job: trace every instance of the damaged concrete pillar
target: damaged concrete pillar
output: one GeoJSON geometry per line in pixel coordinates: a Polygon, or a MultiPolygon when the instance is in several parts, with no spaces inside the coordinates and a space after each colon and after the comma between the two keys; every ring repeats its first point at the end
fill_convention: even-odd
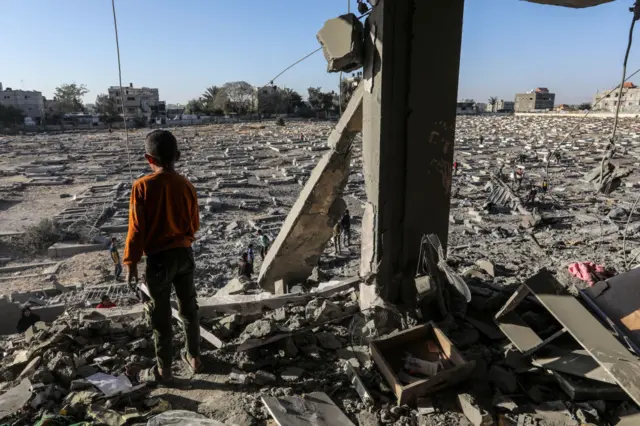
{"type": "Polygon", "coordinates": [[[329,136],[328,144],[331,149],[318,163],[285,221],[280,232],[269,250],[263,263],[258,279],[261,287],[274,293],[276,280],[284,280],[284,285],[305,280],[310,275],[332,234],[333,227],[339,220],[346,206],[341,196],[348,179],[351,154],[351,145],[355,135],[362,130],[362,88],[358,87],[338,123],[329,136]]]}
{"type": "Polygon", "coordinates": [[[437,234],[445,249],[447,242],[455,123],[464,0],[438,0],[418,2],[406,0],[379,0],[373,3],[372,12],[365,25],[363,124],[363,161],[368,202],[363,216],[361,275],[371,277],[372,285],[361,288],[361,307],[366,309],[376,296],[394,303],[399,296],[399,285],[405,277],[413,277],[416,271],[421,237],[426,234],[437,234]]]}

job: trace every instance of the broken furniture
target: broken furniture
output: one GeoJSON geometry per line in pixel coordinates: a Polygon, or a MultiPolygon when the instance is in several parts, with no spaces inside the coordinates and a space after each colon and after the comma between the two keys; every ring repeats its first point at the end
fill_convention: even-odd
{"type": "MultiPolygon", "coordinates": [[[[398,399],[398,405],[415,405],[418,398],[425,396],[465,380],[475,367],[475,361],[466,361],[447,337],[434,323],[430,322],[401,332],[389,337],[372,341],[370,345],[372,357],[398,399]],[[418,359],[433,363],[441,361],[443,369],[430,377],[421,379],[408,384],[403,383],[397,373],[403,372],[404,357],[406,353],[418,359]]],[[[401,378],[407,375],[400,374],[401,378]]]]}
{"type": "Polygon", "coordinates": [[[593,310],[617,332],[633,350],[636,354],[640,354],[640,288],[637,284],[640,280],[640,267],[630,271],[599,282],[590,287],[580,291],[581,296],[593,310]]]}
{"type": "Polygon", "coordinates": [[[638,404],[640,404],[640,363],[634,355],[629,352],[579,301],[565,291],[549,271],[543,269],[524,283],[511,297],[495,317],[496,322],[504,333],[525,356],[533,356],[533,364],[549,370],[562,372],[571,375],[618,385],[638,404]],[[559,322],[563,328],[544,340],[537,335],[514,310],[527,296],[531,296],[559,322]],[[536,353],[555,340],[568,334],[585,350],[570,350],[566,353],[550,347],[552,354],[537,358],[536,353]]]}

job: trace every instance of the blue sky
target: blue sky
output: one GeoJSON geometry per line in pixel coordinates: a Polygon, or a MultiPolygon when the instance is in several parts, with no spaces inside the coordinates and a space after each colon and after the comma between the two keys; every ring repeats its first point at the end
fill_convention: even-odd
{"type": "MultiPolygon", "coordinates": [[[[347,0],[310,1],[306,0],[116,0],[122,60],[123,85],[158,87],[162,98],[171,103],[182,103],[201,94],[207,86],[244,79],[254,85],[265,84],[285,67],[319,46],[315,34],[327,19],[346,12],[347,0]]],[[[515,93],[544,85],[556,93],[557,103],[574,103],[590,100],[596,89],[618,85],[631,15],[627,9],[633,2],[620,0],[595,8],[579,10],[533,4],[518,0],[466,0],[459,96],[484,101],[491,95],[513,100],[515,93]]],[[[117,62],[110,0],[0,0],[0,38],[3,42],[0,81],[7,87],[41,90],[49,99],[58,84],[74,82],[85,84],[90,91],[84,102],[92,103],[97,95],[118,82],[117,62]]],[[[320,86],[330,90],[337,86],[338,75],[326,73],[326,64],[320,52],[280,78],[275,84],[294,88],[304,94],[308,86],[320,86]]],[[[631,72],[639,67],[640,34],[638,44],[632,51],[629,67],[631,72]]],[[[357,1],[352,0],[353,11],[357,1]]]]}

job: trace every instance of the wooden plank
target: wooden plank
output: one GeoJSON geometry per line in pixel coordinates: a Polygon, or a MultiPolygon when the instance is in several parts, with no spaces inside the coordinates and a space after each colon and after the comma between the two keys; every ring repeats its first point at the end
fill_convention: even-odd
{"type": "Polygon", "coordinates": [[[495,316],[496,320],[510,312],[514,309],[527,297],[529,293],[529,289],[525,285],[521,285],[512,295],[505,304],[498,312],[495,316]]]}
{"type": "Polygon", "coordinates": [[[556,319],[604,369],[608,371],[618,384],[636,403],[640,405],[640,362],[584,307],[572,296],[565,293],[559,294],[560,285],[549,271],[543,270],[524,283],[541,303],[556,319]]]}
{"type": "Polygon", "coordinates": [[[513,312],[508,312],[495,321],[501,330],[522,353],[536,347],[542,343],[542,339],[516,314],[513,312]]]}
{"type": "Polygon", "coordinates": [[[353,277],[332,285],[327,286],[321,290],[312,293],[296,294],[287,294],[279,296],[274,296],[268,293],[252,295],[215,296],[208,298],[199,300],[199,309],[202,316],[207,316],[211,314],[222,312],[226,313],[251,314],[260,313],[265,309],[275,309],[290,304],[304,304],[315,298],[322,297],[327,297],[337,293],[358,287],[361,281],[360,277],[353,277]]]}
{"type": "Polygon", "coordinates": [[[298,426],[302,425],[317,426],[355,426],[349,419],[324,392],[314,392],[303,396],[286,396],[279,398],[263,396],[262,400],[270,414],[279,426],[298,426]]]}
{"type": "Polygon", "coordinates": [[[548,348],[549,353],[542,356],[535,356],[532,360],[532,364],[535,366],[575,376],[612,384],[617,384],[614,378],[601,366],[584,350],[565,351],[553,348],[548,348]]]}
{"type": "Polygon", "coordinates": [[[528,357],[553,341],[566,333],[566,328],[565,330],[564,328],[559,330],[534,347],[526,351],[521,354],[525,357],[528,357]]]}
{"type": "MultiPolygon", "coordinates": [[[[200,333],[201,337],[210,343],[217,348],[221,348],[225,344],[209,331],[200,326],[200,333]]],[[[143,283],[139,283],[138,286],[149,298],[151,298],[148,287],[143,283]]],[[[174,308],[172,308],[172,316],[182,324],[183,321],[178,311],[174,308]]]]}

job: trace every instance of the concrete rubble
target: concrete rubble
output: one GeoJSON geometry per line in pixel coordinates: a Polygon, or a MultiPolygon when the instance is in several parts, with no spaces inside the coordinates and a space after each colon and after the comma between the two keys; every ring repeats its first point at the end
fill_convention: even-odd
{"type": "MultiPolygon", "coordinates": [[[[608,141],[609,120],[587,119],[565,143],[560,142],[579,117],[458,117],[455,158],[461,166],[453,181],[447,266],[470,290],[469,304],[453,286],[444,286],[449,318],[432,308],[439,277],[416,278],[415,305],[360,310],[358,288],[360,226],[365,200],[360,137],[355,134],[348,153],[330,142],[336,123],[287,120],[286,126],[263,123],[174,128],[184,156],[177,168],[195,184],[201,204],[201,228],[194,246],[202,327],[222,343],[220,348],[203,340],[205,372],[189,380],[194,389],[156,390],[138,386],[135,371],[153,363],[153,341],[137,293],[114,279],[106,246],[114,235],[122,246],[128,224],[129,175],[122,132],[12,136],[5,144],[0,197],[6,203],[29,203],[33,194],[53,193],[64,204],[54,216],[75,237],[57,243],[47,255],[6,254],[0,278],[8,289],[0,302],[3,359],[0,363],[0,410],[6,422],[31,423],[62,410],[71,418],[118,425],[125,421],[143,423],[162,412],[196,412],[223,425],[264,425],[273,420],[276,404],[297,404],[314,393],[345,424],[366,425],[614,425],[632,421],[639,411],[629,394],[595,365],[593,377],[578,377],[554,367],[555,351],[569,336],[549,313],[529,296],[513,312],[543,340],[554,344],[535,353],[521,350],[499,328],[493,319],[522,284],[546,267],[569,295],[583,306],[581,292],[591,285],[568,272],[569,264],[592,261],[617,275],[637,265],[640,216],[635,212],[626,226],[640,183],[640,136],[633,121],[621,120],[612,168],[602,182],[612,191],[599,192],[600,166],[608,141]],[[414,403],[401,405],[370,351],[370,341],[392,336],[433,320],[474,370],[461,383],[419,396],[414,403]],[[317,193],[328,198],[319,219],[295,232],[298,194],[326,177],[314,167],[325,168],[337,151],[341,156],[339,184],[317,193]],[[338,198],[352,213],[352,244],[336,254],[327,246],[336,217],[328,219],[327,212],[338,198]],[[97,373],[127,378],[130,393],[108,397],[87,379],[97,373]],[[238,257],[253,242],[257,277],[244,281],[237,278],[238,257]],[[24,303],[33,307],[43,321],[23,335],[12,334],[24,303]],[[264,262],[258,257],[257,229],[261,229],[274,243],[264,262]],[[119,308],[100,312],[90,308],[108,293],[119,308]],[[86,270],[101,270],[94,276],[74,273],[80,258],[86,270]],[[286,279],[285,294],[273,295],[276,280],[286,279]],[[515,179],[516,166],[525,171],[520,190],[515,179]],[[532,185],[538,189],[533,203],[527,200],[532,185]],[[540,186],[545,175],[550,189],[544,194],[540,186]]],[[[131,133],[134,178],[147,172],[141,155],[145,131],[131,133]]],[[[589,353],[571,347],[580,363],[589,363],[589,353]]],[[[1,229],[0,237],[10,245],[16,230],[1,229]]],[[[178,349],[184,341],[175,321],[175,345],[178,349]]],[[[176,361],[174,371],[178,377],[186,374],[176,361]]]]}

